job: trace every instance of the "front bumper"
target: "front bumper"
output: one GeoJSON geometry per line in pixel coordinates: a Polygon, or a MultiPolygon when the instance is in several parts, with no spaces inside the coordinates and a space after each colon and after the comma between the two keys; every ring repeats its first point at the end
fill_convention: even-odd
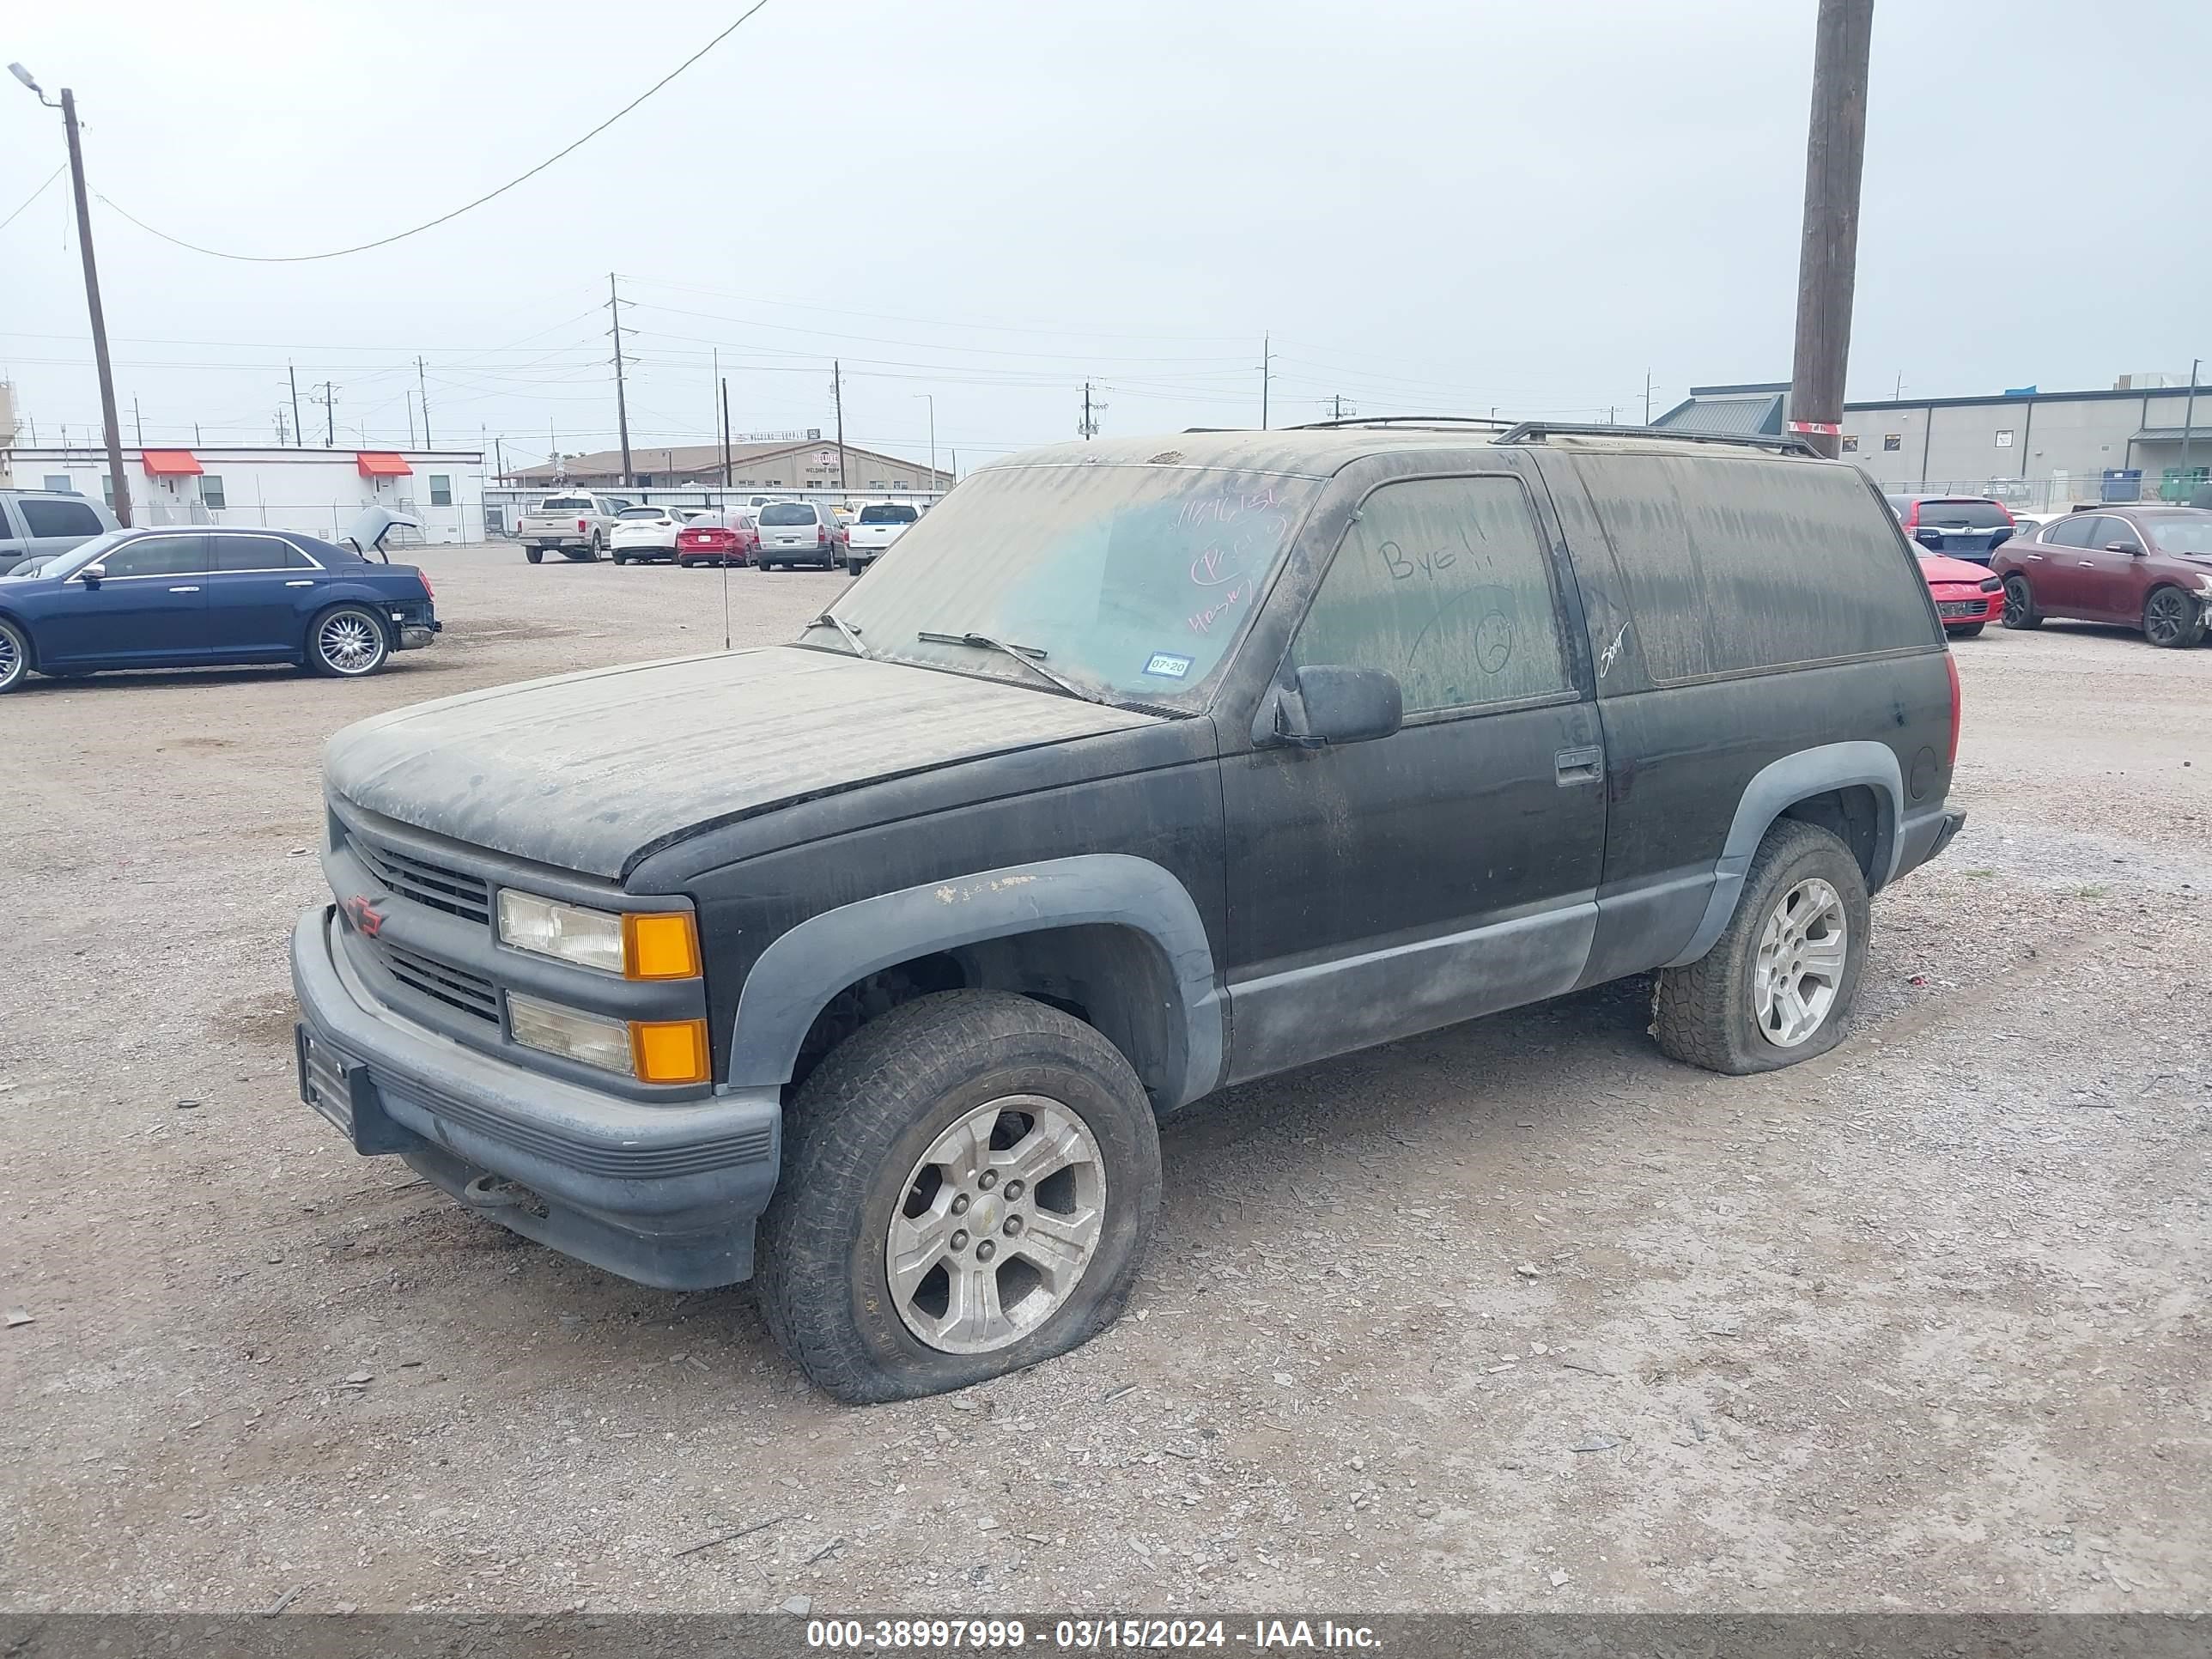
{"type": "Polygon", "coordinates": [[[334,905],[304,912],[294,933],[290,962],[301,1019],[295,1032],[302,1098],[368,1155],[396,1153],[432,1183],[517,1232],[629,1279],[669,1289],[696,1289],[739,1281],[751,1275],[754,1223],[773,1192],[781,1160],[781,1092],[774,1088],[734,1091],[700,1101],[662,1106],[630,1101],[482,1054],[386,1008],[368,994],[338,946],[334,905]]]}

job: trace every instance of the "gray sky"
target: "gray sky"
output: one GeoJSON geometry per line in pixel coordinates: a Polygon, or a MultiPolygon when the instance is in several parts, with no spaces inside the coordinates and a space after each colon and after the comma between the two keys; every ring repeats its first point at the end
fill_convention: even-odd
{"type": "MultiPolygon", "coordinates": [[[[1108,434],[1258,422],[1261,333],[1274,336],[1276,423],[1316,418],[1332,393],[1381,411],[1640,416],[1647,367],[1662,410],[1688,385],[1788,375],[1814,0],[1139,0],[1077,5],[1023,0],[770,0],[768,8],[656,98],[573,156],[483,209],[392,248],[313,264],[246,264],[184,252],[93,204],[127,442],[136,394],[149,441],[268,441],[291,358],[302,384],[335,381],[340,442],[403,442],[418,352],[441,442],[504,434],[510,459],[613,445],[605,279],[623,273],[636,445],[709,439],[718,346],[739,432],[830,424],[829,359],[845,359],[849,440],[920,455],[933,393],[939,443],[969,465],[1073,434],[1085,379],[1098,385],[1108,434]]],[[[2091,386],[2212,355],[2201,163],[2212,8],[2203,0],[1882,0],[1878,3],[1850,396],[2091,386]]],[[[91,0],[10,11],[0,54],[78,94],[94,190],[172,235],[236,252],[308,252],[406,228],[493,187],[571,141],[728,24],[741,0],[347,6],[213,0],[192,8],[91,0]]],[[[43,442],[96,432],[98,401],[64,178],[0,233],[0,366],[43,442]]],[[[0,216],[13,210],[64,158],[58,115],[0,81],[0,216]]]]}

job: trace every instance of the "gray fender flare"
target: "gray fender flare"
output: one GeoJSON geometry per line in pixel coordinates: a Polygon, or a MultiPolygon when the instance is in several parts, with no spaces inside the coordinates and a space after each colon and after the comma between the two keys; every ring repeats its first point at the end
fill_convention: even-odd
{"type": "Polygon", "coordinates": [[[1878,879],[1870,884],[1877,890],[1894,875],[1902,849],[1899,830],[1905,798],[1901,771],[1894,753],[1886,744],[1869,739],[1820,745],[1784,757],[1764,768],[1746,784],[1715,871],[1716,879],[1699,926],[1685,949],[1665,966],[1681,966],[1699,959],[1711,948],[1735,910],[1749,863],[1768,830],[1786,808],[1802,799],[1854,785],[1871,787],[1882,802],[1885,818],[1879,830],[1873,863],[1878,879]]]}
{"type": "Polygon", "coordinates": [[[1179,879],[1158,863],[1127,854],[1089,854],[1001,867],[877,896],[816,915],[775,939],[754,963],[741,990],[732,1034],[727,1082],[732,1088],[788,1083],[799,1048],[817,1013],[838,992],[870,974],[915,957],[1024,933],[1085,924],[1121,925],[1146,936],[1164,954],[1179,1005],[1182,1054],[1158,1103],[1164,1111],[1188,1103],[1218,1085],[1226,1044],[1224,1006],[1208,938],[1194,900],[1179,879]]]}

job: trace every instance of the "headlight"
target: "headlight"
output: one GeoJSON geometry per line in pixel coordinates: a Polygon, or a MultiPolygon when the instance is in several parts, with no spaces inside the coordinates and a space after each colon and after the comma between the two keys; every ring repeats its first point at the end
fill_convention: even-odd
{"type": "Polygon", "coordinates": [[[1978,591],[1984,593],[1990,593],[2002,591],[2004,585],[2002,579],[1994,575],[1983,580],[1978,585],[1978,591]]]}
{"type": "Polygon", "coordinates": [[[696,926],[690,913],[614,914],[559,902],[513,889],[501,889],[498,900],[498,933],[502,944],[636,980],[665,980],[696,977],[701,970],[696,926]]]}
{"type": "Polygon", "coordinates": [[[507,998],[510,1031],[516,1042],[608,1072],[651,1083],[693,1084],[708,1081],[710,1067],[704,1020],[623,1022],[510,992],[507,998]]]}

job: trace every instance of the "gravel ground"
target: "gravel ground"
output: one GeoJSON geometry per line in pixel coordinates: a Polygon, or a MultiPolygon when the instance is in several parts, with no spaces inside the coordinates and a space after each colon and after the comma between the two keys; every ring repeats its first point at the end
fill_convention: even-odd
{"type": "MultiPolygon", "coordinates": [[[[12,1015],[0,1030],[0,1307],[29,1316],[0,1328],[0,1608],[82,1609],[358,1608],[879,1609],[2185,1609],[2212,1602],[2206,1157],[2212,1074],[2191,995],[2212,772],[2201,714],[2212,653],[2163,653],[2119,633],[2065,626],[1960,644],[1969,713],[1956,796],[1974,817],[1947,858],[1881,897],[1856,1032],[1829,1057],[1759,1079],[1721,1079],[1664,1062],[1645,1036],[1648,988],[1628,982],[1243,1087],[1169,1127],[1162,1225],[1127,1319],[1070,1358],[954,1397],[856,1412],[813,1395],[768,1342],[747,1291],[673,1295],[615,1281],[468,1216],[392,1160],[358,1160],[294,1098],[284,939],[298,908],[319,900],[317,757],[330,732],[369,712],[493,683],[719,644],[722,581],[712,573],[525,563],[502,547],[428,550],[447,634],[359,684],[253,670],[35,683],[0,706],[11,755],[1,867],[12,1015]]],[[[783,638],[842,586],[842,576],[738,573],[726,584],[738,643],[783,638]]]]}

